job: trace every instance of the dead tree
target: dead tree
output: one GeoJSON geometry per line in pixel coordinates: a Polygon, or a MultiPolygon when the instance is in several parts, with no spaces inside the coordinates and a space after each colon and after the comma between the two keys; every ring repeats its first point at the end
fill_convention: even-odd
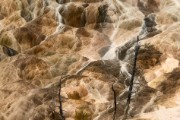
{"type": "Polygon", "coordinates": [[[60,102],[59,108],[60,120],[65,120],[65,118],[63,112],[62,104],[61,91],[61,80],[60,78],[59,89],[59,104],[60,102]]]}
{"type": "Polygon", "coordinates": [[[117,106],[116,97],[116,93],[114,89],[114,86],[112,84],[112,89],[114,97],[114,109],[113,120],[115,120],[117,107],[115,106],[117,106]]]}
{"type": "Polygon", "coordinates": [[[139,39],[139,37],[137,37],[137,42],[135,47],[135,51],[133,52],[135,52],[133,65],[133,69],[131,78],[129,87],[127,100],[126,107],[124,113],[124,115],[123,120],[126,120],[128,113],[129,108],[131,100],[132,93],[134,80],[135,75],[136,71],[136,65],[138,53],[140,47],[138,43],[139,39]]]}

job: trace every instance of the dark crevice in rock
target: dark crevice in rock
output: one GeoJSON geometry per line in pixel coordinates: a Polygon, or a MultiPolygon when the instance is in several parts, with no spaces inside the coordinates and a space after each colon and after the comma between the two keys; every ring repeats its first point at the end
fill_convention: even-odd
{"type": "Polygon", "coordinates": [[[25,10],[21,10],[21,16],[28,22],[32,20],[33,19],[31,13],[29,11],[25,10]]]}

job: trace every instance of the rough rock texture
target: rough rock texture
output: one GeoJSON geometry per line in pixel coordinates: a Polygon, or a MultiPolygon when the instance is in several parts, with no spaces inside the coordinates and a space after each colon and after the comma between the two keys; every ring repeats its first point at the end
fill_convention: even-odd
{"type": "Polygon", "coordinates": [[[61,119],[60,111],[59,92],[62,100],[62,104],[63,114],[66,120],[114,120],[120,120],[124,118],[124,112],[126,107],[127,95],[127,90],[129,86],[128,79],[124,73],[131,73],[134,54],[134,44],[128,48],[123,60],[118,60],[116,53],[117,48],[127,47],[125,43],[132,43],[128,41],[135,40],[142,28],[144,17],[152,13],[156,14],[157,33],[141,38],[139,54],[137,60],[136,84],[134,85],[130,108],[125,119],[134,120],[179,120],[180,116],[180,35],[180,0],[0,0],[0,97],[0,120],[57,120],[61,119]],[[7,53],[7,48],[5,51],[4,47],[15,50],[16,54],[7,53]],[[116,97],[116,112],[115,112],[114,97],[116,97]],[[61,81],[61,93],[60,90],[60,79],[61,81]]]}

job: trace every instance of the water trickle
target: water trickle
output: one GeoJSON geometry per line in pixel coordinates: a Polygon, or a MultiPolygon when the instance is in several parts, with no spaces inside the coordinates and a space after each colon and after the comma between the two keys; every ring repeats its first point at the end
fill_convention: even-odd
{"type": "MultiPolygon", "coordinates": [[[[111,34],[110,39],[112,43],[110,47],[110,48],[102,58],[103,60],[114,59],[116,57],[115,52],[117,45],[116,47],[115,43],[112,42],[116,40],[114,40],[115,38],[115,37],[117,34],[119,30],[120,22],[121,24],[120,18],[121,16],[119,15],[118,20],[117,22],[113,24],[114,28],[112,35],[111,34]]],[[[117,14],[120,14],[126,12],[127,12],[127,10],[125,6],[123,5],[121,1],[115,0],[109,0],[109,4],[111,4],[115,7],[117,12],[119,13],[117,14]]]]}
{"type": "Polygon", "coordinates": [[[55,13],[57,20],[58,25],[55,32],[53,34],[61,33],[64,32],[65,25],[63,23],[63,18],[59,11],[60,11],[61,8],[62,10],[63,5],[59,5],[56,9],[55,13]]]}
{"type": "Polygon", "coordinates": [[[107,60],[114,59],[116,57],[115,52],[117,46],[114,45],[116,44],[111,44],[110,48],[109,49],[106,53],[102,58],[102,60],[107,60]]]}

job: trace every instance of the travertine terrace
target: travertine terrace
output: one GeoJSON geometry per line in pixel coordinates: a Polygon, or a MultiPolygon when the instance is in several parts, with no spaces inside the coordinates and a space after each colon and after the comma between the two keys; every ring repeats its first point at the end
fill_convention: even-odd
{"type": "Polygon", "coordinates": [[[123,119],[132,120],[180,120],[180,26],[180,0],[0,0],[0,98],[0,120],[63,120],[60,110],[59,94],[61,99],[63,114],[66,120],[119,120],[123,119]],[[133,61],[135,44],[128,48],[124,59],[120,61],[117,57],[117,48],[120,48],[130,41],[136,39],[142,29],[144,18],[152,13],[156,15],[155,20],[157,33],[148,36],[144,35],[139,42],[140,47],[137,59],[136,74],[136,83],[134,86],[128,115],[124,119],[124,113],[126,106],[127,96],[126,92],[128,88],[127,78],[122,73],[131,73],[132,69],[131,64],[133,61]],[[116,96],[116,113],[114,102],[116,96]]]}

